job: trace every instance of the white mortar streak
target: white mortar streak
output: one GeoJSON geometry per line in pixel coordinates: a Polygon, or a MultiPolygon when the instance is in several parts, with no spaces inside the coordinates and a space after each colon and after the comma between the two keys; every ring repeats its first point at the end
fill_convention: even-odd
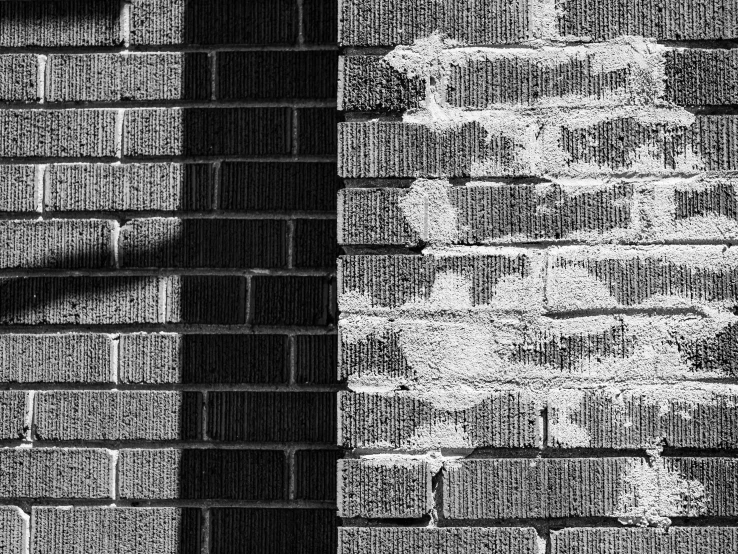
{"type": "Polygon", "coordinates": [[[108,335],[110,339],[110,353],[111,383],[115,385],[119,384],[120,374],[120,335],[108,335]]]}
{"type": "Polygon", "coordinates": [[[118,160],[122,159],[123,153],[123,145],[124,137],[123,133],[125,108],[116,110],[114,136],[114,142],[115,156],[118,160]]]}
{"type": "Polygon", "coordinates": [[[48,201],[48,196],[49,192],[46,188],[46,182],[47,180],[46,175],[48,164],[40,164],[35,167],[34,174],[34,190],[35,210],[43,215],[45,211],[45,200],[48,201]]]}
{"type": "Polygon", "coordinates": [[[117,450],[105,449],[109,454],[111,458],[110,465],[110,472],[109,477],[111,498],[115,500],[118,498],[118,477],[119,479],[118,470],[119,453],[117,450]]]}
{"type": "Polygon", "coordinates": [[[31,518],[30,513],[28,513],[19,507],[17,505],[16,508],[22,520],[21,546],[21,550],[22,554],[30,554],[30,546],[31,524],[31,518]]]}
{"type": "Polygon", "coordinates": [[[34,439],[35,398],[35,391],[27,391],[26,397],[26,401],[24,413],[24,426],[27,428],[22,441],[32,443],[34,439]]]}
{"type": "Polygon", "coordinates": [[[130,45],[130,24],[131,2],[130,0],[122,0],[120,7],[120,40],[126,50],[130,45]]]}
{"type": "Polygon", "coordinates": [[[37,58],[38,67],[37,70],[37,93],[38,101],[41,105],[45,103],[46,95],[46,84],[47,80],[46,76],[47,56],[45,55],[39,55],[37,58]]]}

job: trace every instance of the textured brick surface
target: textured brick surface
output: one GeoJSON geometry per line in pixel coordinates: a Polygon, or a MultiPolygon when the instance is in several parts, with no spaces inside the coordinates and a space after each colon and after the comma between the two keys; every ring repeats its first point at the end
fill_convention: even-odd
{"type": "Polygon", "coordinates": [[[58,54],[47,57],[47,84],[46,99],[51,102],[104,101],[110,102],[125,100],[210,100],[211,86],[207,54],[164,53],[158,54],[129,54],[58,54]]]}
{"type": "Polygon", "coordinates": [[[462,554],[470,552],[481,554],[495,554],[503,552],[513,554],[534,554],[538,552],[536,531],[531,528],[499,528],[495,529],[467,527],[461,528],[448,527],[442,528],[344,527],[339,530],[339,554],[365,554],[379,552],[390,554],[402,554],[406,553],[421,554],[437,553],[448,554],[462,554]]]}
{"type": "Polygon", "coordinates": [[[727,554],[734,551],[738,544],[738,531],[732,527],[675,527],[666,531],[658,529],[603,529],[591,528],[569,529],[553,532],[551,538],[552,554],[589,554],[594,549],[605,554],[623,554],[633,552],[641,554],[674,554],[685,552],[727,554]]]}
{"type": "Polygon", "coordinates": [[[208,210],[214,206],[214,185],[211,165],[206,164],[129,164],[117,165],[95,164],[55,164],[48,167],[46,174],[47,193],[45,200],[45,209],[53,211],[99,211],[208,210]]]}
{"type": "Polygon", "coordinates": [[[36,168],[31,165],[4,165],[0,167],[0,212],[32,212],[38,210],[35,198],[35,176],[36,168]]]}
{"type": "Polygon", "coordinates": [[[0,448],[0,498],[94,499],[112,498],[113,493],[112,470],[112,457],[109,451],[104,450],[80,448],[68,449],[44,448],[22,449],[0,448]]]}
{"type": "Polygon", "coordinates": [[[173,554],[195,552],[199,547],[199,533],[195,530],[199,526],[200,510],[185,508],[138,508],[82,507],[70,508],[34,507],[32,512],[33,538],[31,550],[34,554],[53,554],[59,552],[78,554],[93,552],[104,554],[120,553],[173,554]]]}
{"type": "Polygon", "coordinates": [[[332,283],[328,278],[307,276],[270,277],[266,276],[255,276],[252,280],[253,291],[252,296],[252,323],[264,325],[325,325],[333,318],[331,300],[332,290],[332,283]]]}
{"type": "Polygon", "coordinates": [[[28,523],[19,507],[4,506],[0,508],[0,548],[9,554],[21,554],[25,552],[24,544],[24,540],[29,534],[28,523]]]}
{"type": "Polygon", "coordinates": [[[397,518],[419,518],[428,513],[432,507],[431,484],[431,472],[427,462],[400,458],[393,458],[384,460],[356,460],[346,459],[338,461],[338,513],[342,517],[397,518]]]}
{"type": "Polygon", "coordinates": [[[338,347],[336,335],[300,335],[295,337],[295,382],[303,384],[311,383],[318,384],[325,384],[337,382],[338,377],[336,372],[338,347]]]}
{"type": "Polygon", "coordinates": [[[0,99],[10,102],[19,101],[24,101],[28,102],[37,100],[39,96],[38,83],[38,58],[30,54],[11,54],[0,56],[0,72],[6,77],[0,85],[0,99]]]}
{"type": "Polygon", "coordinates": [[[406,394],[387,395],[347,392],[339,394],[339,441],[347,448],[403,448],[418,449],[472,447],[494,447],[507,448],[539,446],[541,438],[537,423],[539,411],[532,395],[511,392],[492,395],[470,408],[456,410],[437,408],[431,403],[406,394]]]}
{"type": "Polygon", "coordinates": [[[388,188],[386,189],[346,189],[339,192],[338,199],[338,242],[344,244],[417,244],[425,235],[425,225],[418,225],[415,229],[403,215],[400,204],[408,191],[400,189],[388,188]]]}
{"type": "Polygon", "coordinates": [[[170,383],[287,383],[289,375],[288,337],[284,335],[198,334],[181,335],[166,333],[127,334],[120,337],[120,378],[122,382],[159,384],[170,383]]]}
{"type": "Polygon", "coordinates": [[[28,399],[26,391],[2,391],[0,394],[0,438],[13,440],[23,438],[27,427],[26,418],[26,412],[28,408],[28,399]]]}
{"type": "Polygon", "coordinates": [[[111,441],[128,440],[150,440],[165,441],[193,439],[199,438],[199,415],[202,399],[200,394],[191,392],[149,391],[52,391],[35,393],[34,433],[40,440],[107,440],[111,441]]]}
{"type": "Polygon", "coordinates": [[[122,450],[118,462],[119,494],[122,499],[219,499],[242,500],[285,500],[287,478],[284,452],[273,450],[159,449],[155,450],[122,450]]]}
{"type": "Polygon", "coordinates": [[[336,462],[343,456],[343,452],[337,448],[333,450],[303,450],[295,452],[295,497],[299,499],[335,502],[336,498],[336,462]]]}

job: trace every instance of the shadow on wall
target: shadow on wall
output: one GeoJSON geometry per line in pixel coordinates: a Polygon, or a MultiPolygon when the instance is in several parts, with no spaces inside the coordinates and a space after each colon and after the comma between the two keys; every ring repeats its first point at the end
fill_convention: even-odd
{"type": "MultiPolygon", "coordinates": [[[[302,231],[297,221],[292,232],[286,220],[206,219],[177,219],[143,220],[121,228],[119,268],[130,270],[146,269],[146,275],[115,275],[112,255],[98,248],[51,260],[41,270],[111,270],[111,275],[37,276],[0,279],[0,323],[18,332],[31,325],[93,325],[130,316],[132,321],[121,328],[135,332],[135,318],[145,312],[159,318],[160,306],[146,305],[146,288],[173,276],[166,289],[177,305],[165,323],[207,325],[323,326],[335,323],[335,308],[330,307],[331,279],[323,276],[257,275],[250,279],[226,271],[255,268],[288,270],[289,234],[302,231]],[[104,300],[114,294],[128,303],[116,311],[103,309],[104,300]],[[197,275],[200,268],[217,270],[197,275]]],[[[136,125],[153,128],[152,141],[136,144],[124,137],[126,162],[162,161],[168,158],[294,156],[292,108],[241,109],[228,107],[214,112],[208,108],[183,110],[181,146],[167,136],[173,127],[158,117],[125,122],[128,130],[136,125]]],[[[218,417],[208,425],[213,440],[267,443],[296,441],[335,444],[335,394],[306,393],[304,402],[279,402],[272,393],[242,393],[225,391],[210,394],[223,397],[218,417]]],[[[283,450],[221,450],[216,448],[183,450],[179,464],[179,497],[197,506],[201,500],[252,502],[288,501],[288,466],[283,450]]],[[[253,548],[266,553],[335,551],[335,509],[276,509],[268,505],[258,508],[210,508],[210,554],[238,552],[253,548]]],[[[185,0],[183,29],[187,46],[234,45],[273,42],[274,33],[297,36],[297,4],[292,0],[185,0]]],[[[251,354],[253,334],[186,335],[182,342],[183,384],[284,383],[288,377],[287,344],[277,330],[269,339],[277,355],[275,367],[256,366],[265,359],[251,354]],[[244,352],[243,367],[222,367],[236,356],[218,357],[219,352],[244,352]],[[203,370],[204,357],[211,364],[207,373],[203,370]],[[241,369],[250,374],[244,378],[236,374],[241,369]]],[[[184,166],[178,212],[214,212],[215,188],[213,165],[198,163],[184,166]]],[[[260,173],[260,164],[224,164],[221,171],[233,171],[233,178],[219,191],[220,208],[230,213],[255,210],[243,179],[260,173]]],[[[182,92],[184,100],[207,101],[212,96],[208,54],[192,53],[185,57],[182,92]]],[[[109,17],[119,0],[59,1],[58,20],[109,17]]],[[[300,135],[315,145],[308,155],[335,154],[335,128],[306,116],[300,135]]],[[[180,553],[201,552],[202,516],[200,508],[185,508],[182,520],[180,553]]],[[[181,436],[195,440],[201,438],[202,398],[194,392],[184,397],[181,436]]],[[[300,201],[313,202],[307,192],[295,190],[265,211],[301,210],[300,201]]],[[[305,254],[305,267],[336,257],[335,238],[330,246],[305,244],[325,251],[305,254]]],[[[330,228],[306,222],[306,243],[330,228]]],[[[330,465],[334,475],[335,456],[316,462],[330,465]]],[[[299,262],[300,253],[295,251],[292,262],[299,262]]],[[[152,327],[163,322],[151,319],[152,327]]]]}

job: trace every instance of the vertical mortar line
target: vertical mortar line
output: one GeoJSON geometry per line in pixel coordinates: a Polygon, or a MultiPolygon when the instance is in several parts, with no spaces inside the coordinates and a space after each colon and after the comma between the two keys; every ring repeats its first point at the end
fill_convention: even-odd
{"type": "Polygon", "coordinates": [[[241,312],[243,315],[243,320],[244,324],[251,324],[252,318],[251,310],[252,308],[253,280],[251,275],[246,275],[241,287],[240,296],[241,312]]]}
{"type": "Polygon", "coordinates": [[[298,131],[299,125],[298,116],[298,112],[297,108],[292,107],[292,146],[291,150],[292,156],[296,156],[299,154],[298,131]]]}
{"type": "Polygon", "coordinates": [[[167,318],[167,301],[166,301],[168,289],[169,282],[169,278],[165,276],[160,277],[159,287],[158,308],[158,315],[159,323],[165,323],[167,318]]]}
{"type": "Polygon", "coordinates": [[[26,442],[32,443],[34,439],[33,432],[34,419],[35,397],[36,391],[31,390],[27,392],[24,419],[24,425],[27,429],[24,435],[23,441],[26,442]]]}
{"type": "Polygon", "coordinates": [[[123,145],[123,135],[124,117],[125,109],[116,109],[114,139],[115,157],[120,161],[122,157],[123,145]]]}
{"type": "Polygon", "coordinates": [[[119,478],[118,469],[119,451],[115,450],[108,450],[111,456],[110,480],[110,484],[111,496],[115,505],[118,499],[119,481],[118,483],[119,478]]]}
{"type": "Polygon", "coordinates": [[[208,397],[208,391],[204,390],[202,393],[202,404],[200,408],[201,430],[202,441],[209,441],[208,430],[207,426],[208,424],[208,409],[207,409],[209,400],[208,397]]]}
{"type": "Polygon", "coordinates": [[[130,45],[130,16],[131,4],[130,0],[121,0],[120,9],[120,40],[123,45],[124,49],[128,49],[130,45]]]}
{"type": "Polygon", "coordinates": [[[293,219],[289,219],[286,223],[287,223],[287,231],[286,235],[287,247],[287,268],[294,269],[294,239],[295,235],[294,231],[295,223],[293,219]]]}
{"type": "Polygon", "coordinates": [[[121,226],[118,220],[113,220],[110,222],[111,228],[111,242],[110,244],[113,264],[114,268],[118,269],[120,268],[119,249],[119,243],[121,226]]]}
{"type": "Polygon", "coordinates": [[[213,181],[213,199],[212,210],[219,210],[221,202],[221,186],[222,172],[221,167],[224,160],[218,160],[213,163],[212,173],[213,181]]]}
{"type": "Polygon", "coordinates": [[[35,166],[34,192],[35,210],[40,213],[41,218],[45,217],[45,201],[48,201],[48,192],[46,183],[47,179],[47,164],[40,164],[35,166]]]}
{"type": "Polygon", "coordinates": [[[120,379],[120,335],[110,335],[111,341],[110,353],[111,375],[111,380],[114,384],[118,384],[120,379]]]}
{"type": "Polygon", "coordinates": [[[47,55],[38,55],[37,60],[38,65],[37,72],[37,96],[40,104],[44,104],[46,97],[46,88],[47,78],[46,74],[47,68],[47,55]]]}
{"type": "Polygon", "coordinates": [[[292,385],[296,384],[296,377],[297,355],[296,336],[292,334],[288,336],[289,346],[289,363],[288,368],[289,372],[288,379],[288,384],[292,385]]]}
{"type": "Polygon", "coordinates": [[[294,447],[289,447],[286,451],[287,460],[288,482],[288,500],[295,500],[296,492],[295,460],[295,451],[294,447]]]}
{"type": "Polygon", "coordinates": [[[219,85],[217,77],[218,60],[216,51],[209,51],[208,54],[210,68],[211,96],[211,100],[214,101],[218,99],[218,85],[219,85]]]}
{"type": "Polygon", "coordinates": [[[201,554],[209,554],[210,550],[210,508],[206,505],[201,512],[201,528],[202,532],[201,543],[201,554]]]}
{"type": "Polygon", "coordinates": [[[304,0],[296,0],[297,4],[298,30],[297,45],[298,49],[304,47],[304,0]]]}

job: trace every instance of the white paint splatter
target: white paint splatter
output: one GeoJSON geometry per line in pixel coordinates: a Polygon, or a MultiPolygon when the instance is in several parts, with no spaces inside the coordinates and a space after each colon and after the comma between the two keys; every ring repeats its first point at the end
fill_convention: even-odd
{"type": "Polygon", "coordinates": [[[458,240],[458,221],[455,207],[451,203],[448,193],[452,185],[446,180],[417,179],[411,186],[407,193],[399,200],[398,205],[413,230],[429,243],[449,244],[458,240]]]}

